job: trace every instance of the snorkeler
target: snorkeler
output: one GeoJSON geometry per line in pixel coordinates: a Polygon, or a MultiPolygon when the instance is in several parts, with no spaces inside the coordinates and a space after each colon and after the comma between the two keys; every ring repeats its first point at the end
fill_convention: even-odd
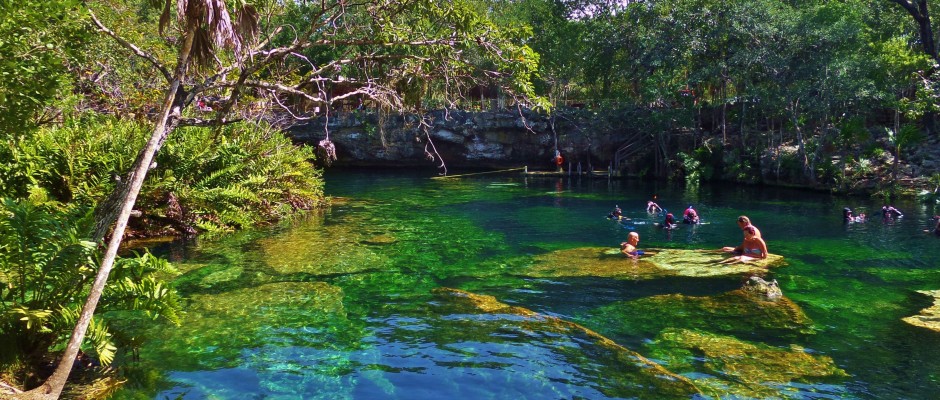
{"type": "Polygon", "coordinates": [[[676,220],[673,214],[671,213],[667,213],[665,217],[664,222],[662,226],[662,228],[667,229],[673,229],[677,227],[676,220]]]}
{"type": "Polygon", "coordinates": [[[690,205],[684,212],[683,219],[683,223],[688,224],[699,224],[699,217],[696,210],[690,205]]]}
{"type": "Polygon", "coordinates": [[[620,207],[619,209],[619,205],[615,205],[614,209],[609,214],[607,217],[609,219],[613,219],[620,220],[622,217],[622,211],[620,207]]]}

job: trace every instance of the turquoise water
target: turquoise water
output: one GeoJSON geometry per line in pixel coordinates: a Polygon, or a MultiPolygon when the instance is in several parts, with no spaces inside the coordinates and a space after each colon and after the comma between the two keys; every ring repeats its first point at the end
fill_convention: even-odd
{"type": "MultiPolygon", "coordinates": [[[[437,181],[428,173],[328,171],[327,190],[336,199],[331,209],[292,224],[157,250],[183,271],[175,285],[187,300],[185,321],[180,328],[121,321],[143,340],[138,362],[122,355],[129,382],[115,398],[254,399],[356,399],[785,398],[925,399],[940,394],[940,333],[901,322],[932,303],[914,290],[940,289],[940,238],[923,233],[938,210],[912,203],[894,204],[907,215],[895,221],[876,217],[863,224],[843,224],[839,213],[844,205],[874,213],[882,206],[866,199],[848,199],[812,192],[747,186],[711,185],[689,188],[647,182],[514,177],[490,175],[437,181]],[[617,248],[631,229],[641,234],[640,248],[709,249],[741,243],[741,234],[733,220],[747,214],[761,230],[771,253],[783,255],[788,263],[767,275],[780,283],[787,306],[760,304],[734,295],[747,276],[702,277],[532,273],[541,258],[580,248],[617,248]],[[653,225],[662,218],[645,213],[645,203],[653,194],[672,213],[694,204],[706,224],[666,232],[653,225]],[[616,203],[632,221],[617,224],[604,218],[616,203]],[[455,288],[467,294],[449,295],[438,288],[455,288]]],[[[567,259],[565,267],[575,270],[588,260],[567,259]]]]}

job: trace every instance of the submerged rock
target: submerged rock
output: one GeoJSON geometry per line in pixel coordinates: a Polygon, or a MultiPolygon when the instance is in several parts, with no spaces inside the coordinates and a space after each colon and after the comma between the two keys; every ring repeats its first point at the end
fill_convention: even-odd
{"type": "Polygon", "coordinates": [[[847,377],[845,371],[837,367],[830,357],[812,354],[799,346],[791,345],[788,349],[742,341],[733,337],[684,329],[666,329],[649,346],[657,359],[664,361],[666,366],[678,371],[699,372],[705,371],[708,375],[697,374],[693,381],[709,395],[719,398],[732,397],[781,398],[787,389],[780,386],[793,382],[806,382],[847,377]]]}
{"type": "Polygon", "coordinates": [[[385,234],[380,234],[382,235],[377,235],[363,240],[361,243],[365,244],[374,245],[387,245],[396,243],[398,240],[397,238],[391,235],[385,234]]]}
{"type": "Polygon", "coordinates": [[[256,241],[261,251],[263,263],[279,275],[285,275],[299,273],[317,275],[352,274],[379,268],[388,263],[387,256],[378,252],[373,248],[359,244],[369,240],[377,240],[387,242],[397,240],[389,237],[370,236],[360,228],[353,224],[341,224],[329,225],[311,224],[274,236],[256,241]]]}
{"type": "Polygon", "coordinates": [[[362,333],[348,322],[343,302],[344,294],[341,288],[321,282],[280,282],[215,294],[197,294],[190,297],[186,310],[189,317],[181,326],[167,329],[163,326],[151,324],[144,327],[148,332],[139,332],[147,338],[159,338],[150,342],[154,344],[141,349],[141,360],[159,360],[166,369],[189,370],[232,368],[242,364],[245,352],[272,343],[282,346],[335,347],[358,343],[362,333]],[[332,325],[339,331],[330,335],[328,340],[318,339],[319,328],[332,325]]]}
{"type": "Polygon", "coordinates": [[[447,313],[485,314],[485,318],[471,320],[467,318],[447,319],[467,326],[456,333],[452,340],[461,342],[478,340],[487,341],[512,336],[515,331],[525,336],[525,340],[530,343],[541,341],[548,342],[546,347],[563,356],[568,363],[591,377],[603,376],[596,388],[608,396],[615,397],[661,399],[666,398],[687,398],[701,392],[689,379],[671,372],[660,365],[579,324],[536,312],[523,307],[513,306],[501,302],[492,296],[476,294],[452,288],[436,288],[432,293],[447,306],[457,308],[447,313]]]}
{"type": "Polygon", "coordinates": [[[745,292],[764,297],[769,300],[775,300],[781,298],[783,295],[776,280],[775,279],[769,282],[758,276],[751,276],[742,288],[745,292]]]}
{"type": "Polygon", "coordinates": [[[798,335],[815,333],[812,322],[797,304],[782,296],[770,301],[762,295],[756,295],[746,289],[742,288],[714,296],[690,296],[679,294],[657,295],[630,301],[611,304],[592,311],[589,317],[592,326],[603,327],[603,331],[631,335],[652,336],[667,328],[678,328],[699,329],[742,336],[764,334],[780,337],[794,337],[798,335]]]}
{"type": "Polygon", "coordinates": [[[902,320],[912,325],[929,329],[940,332],[940,290],[918,290],[917,292],[933,298],[934,302],[933,305],[920,311],[918,315],[903,318],[902,320]]]}
{"type": "Polygon", "coordinates": [[[537,256],[532,266],[522,274],[538,277],[568,277],[591,276],[630,279],[652,279],[672,276],[691,277],[711,277],[745,275],[762,275],[771,267],[784,265],[783,256],[771,254],[766,259],[745,263],[725,264],[721,262],[730,259],[727,253],[704,250],[688,250],[676,249],[646,250],[651,255],[645,255],[636,260],[625,257],[616,250],[598,247],[583,247],[556,251],[537,256]]]}

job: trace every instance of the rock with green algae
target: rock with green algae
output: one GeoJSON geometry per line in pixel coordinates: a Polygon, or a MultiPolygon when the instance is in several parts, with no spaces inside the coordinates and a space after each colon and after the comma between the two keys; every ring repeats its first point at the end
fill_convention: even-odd
{"type": "Polygon", "coordinates": [[[746,287],[713,296],[688,296],[680,294],[657,295],[624,302],[615,303],[593,310],[588,317],[590,324],[607,333],[620,333],[635,335],[653,335],[667,328],[680,328],[703,329],[708,331],[740,335],[768,334],[780,337],[795,337],[799,335],[815,333],[812,322],[797,304],[785,297],[779,297],[773,300],[751,292],[746,287]]]}
{"type": "Polygon", "coordinates": [[[583,247],[555,251],[537,256],[531,266],[521,274],[537,277],[572,277],[591,276],[630,279],[653,279],[672,276],[689,277],[711,277],[749,275],[762,275],[771,267],[776,267],[785,264],[782,256],[771,254],[765,259],[743,263],[723,264],[730,257],[727,253],[708,250],[694,250],[674,249],[648,250],[649,255],[645,255],[636,260],[625,257],[618,250],[599,247],[583,247]]]}
{"type": "Polygon", "coordinates": [[[376,235],[363,240],[360,242],[364,244],[375,245],[387,245],[396,243],[398,240],[397,238],[391,235],[387,234],[379,234],[381,235],[376,235]]]}
{"type": "Polygon", "coordinates": [[[462,329],[456,331],[452,329],[440,330],[454,333],[454,338],[436,338],[436,340],[463,342],[476,340],[489,341],[512,335],[508,332],[517,330],[524,334],[527,342],[547,341],[547,346],[563,356],[568,364],[585,371],[585,375],[605,377],[598,384],[598,390],[611,397],[661,399],[677,398],[686,399],[702,392],[689,379],[671,372],[660,365],[579,324],[536,312],[523,307],[513,306],[500,302],[494,296],[476,294],[452,288],[436,288],[432,292],[439,301],[454,309],[448,310],[447,316],[460,313],[473,314],[487,314],[486,318],[479,319],[461,318],[447,318],[447,322],[462,324],[462,329]]]}
{"type": "Polygon", "coordinates": [[[934,303],[929,307],[920,311],[918,315],[902,318],[902,320],[912,325],[929,329],[940,332],[940,290],[918,290],[917,292],[925,295],[934,299],[934,303]]]}
{"type": "Polygon", "coordinates": [[[786,385],[791,382],[813,382],[837,380],[848,376],[845,371],[837,367],[829,356],[815,355],[796,345],[784,348],[746,342],[733,337],[685,329],[666,329],[655,340],[647,345],[652,351],[651,357],[664,362],[665,366],[679,372],[699,372],[693,380],[708,395],[718,398],[776,398],[785,397],[786,385]]]}
{"type": "Polygon", "coordinates": [[[144,332],[137,332],[147,338],[157,338],[141,349],[141,361],[161,360],[162,368],[183,370],[229,368],[234,367],[243,362],[243,354],[248,349],[262,347],[268,341],[311,347],[326,346],[332,347],[357,346],[363,334],[358,326],[346,318],[343,289],[321,282],[280,282],[215,294],[199,294],[191,296],[184,311],[190,316],[182,326],[170,328],[156,324],[143,326],[144,332]],[[314,331],[307,333],[311,327],[321,326],[334,326],[337,332],[331,334],[329,343],[322,343],[314,331]]]}
{"type": "Polygon", "coordinates": [[[311,224],[268,238],[262,239],[257,242],[263,258],[262,262],[280,275],[299,273],[318,275],[324,275],[358,273],[379,268],[388,263],[387,257],[375,251],[372,247],[360,243],[371,237],[368,232],[358,229],[356,224],[339,224],[333,225],[311,224]]]}

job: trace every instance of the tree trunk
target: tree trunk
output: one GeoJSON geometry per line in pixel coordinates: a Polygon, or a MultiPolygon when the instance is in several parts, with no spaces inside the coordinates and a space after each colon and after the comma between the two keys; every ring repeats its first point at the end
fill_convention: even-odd
{"type": "MultiPolygon", "coordinates": [[[[195,22],[187,25],[186,35],[180,53],[174,78],[167,90],[160,117],[145,148],[140,152],[125,181],[118,185],[114,192],[122,192],[120,203],[105,210],[104,218],[110,218],[117,211],[115,227],[108,244],[98,272],[69,341],[54,373],[40,386],[16,397],[31,399],[57,399],[63,390],[84,337],[115,261],[118,250],[131,213],[155,154],[172,129],[170,118],[179,116],[181,103],[177,101],[177,93],[186,72],[196,28],[195,22]]],[[[105,221],[105,232],[110,220],[105,221]]]]}
{"type": "Polygon", "coordinates": [[[805,142],[803,133],[799,125],[799,120],[796,114],[798,103],[795,105],[791,104],[790,109],[790,113],[793,125],[797,135],[798,155],[800,157],[804,176],[814,182],[814,176],[812,176],[812,170],[810,166],[808,155],[805,148],[805,142]]]}

